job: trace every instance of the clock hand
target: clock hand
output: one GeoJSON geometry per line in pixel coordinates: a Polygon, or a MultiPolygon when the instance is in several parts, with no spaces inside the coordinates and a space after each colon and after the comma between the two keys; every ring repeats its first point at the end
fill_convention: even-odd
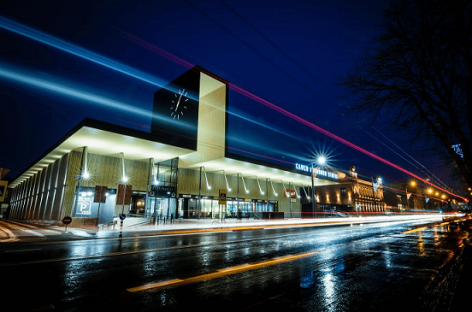
{"type": "Polygon", "coordinates": [[[179,105],[181,100],[182,94],[180,94],[178,101],[176,105],[175,111],[177,111],[179,105]]]}

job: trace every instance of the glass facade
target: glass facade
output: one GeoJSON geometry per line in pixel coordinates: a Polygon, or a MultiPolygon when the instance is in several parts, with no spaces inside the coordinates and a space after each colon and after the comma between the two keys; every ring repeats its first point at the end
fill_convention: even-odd
{"type": "Polygon", "coordinates": [[[265,201],[249,199],[241,199],[238,201],[235,199],[229,198],[226,205],[219,205],[218,199],[205,197],[201,199],[201,204],[200,215],[199,217],[198,197],[194,195],[180,195],[183,197],[179,199],[179,207],[180,215],[184,218],[215,218],[213,219],[222,218],[237,218],[239,213],[239,218],[246,218],[253,217],[253,213],[258,212],[278,212],[278,201],[265,201]]]}
{"type": "Polygon", "coordinates": [[[154,163],[151,172],[151,177],[148,186],[148,197],[145,206],[146,206],[144,215],[148,218],[179,218],[180,216],[177,210],[177,200],[176,200],[178,176],[178,157],[161,162],[154,163]]]}

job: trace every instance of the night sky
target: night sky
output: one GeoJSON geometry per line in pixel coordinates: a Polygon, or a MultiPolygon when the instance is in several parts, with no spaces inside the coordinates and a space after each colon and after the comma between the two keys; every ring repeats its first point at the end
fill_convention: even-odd
{"type": "MultiPolygon", "coordinates": [[[[189,66],[198,65],[237,86],[416,174],[421,174],[417,169],[382,144],[395,148],[386,138],[404,149],[443,180],[448,176],[438,168],[438,160],[416,152],[396,134],[388,132],[379,124],[367,129],[369,115],[358,118],[346,116],[347,107],[352,99],[343,98],[344,90],[335,84],[354,64],[354,59],[361,56],[379,30],[385,1],[374,0],[370,1],[256,1],[243,0],[207,1],[29,1],[3,1],[0,10],[0,96],[2,141],[0,157],[0,167],[12,169],[7,178],[13,178],[25,170],[38,157],[83,119],[87,117],[149,132],[154,92],[187,71],[189,66]]],[[[229,90],[229,146],[231,152],[260,154],[264,160],[291,167],[296,163],[309,163],[311,155],[327,153],[331,165],[342,170],[354,164],[359,173],[367,177],[380,176],[386,181],[408,180],[408,176],[235,91],[229,90]]]]}

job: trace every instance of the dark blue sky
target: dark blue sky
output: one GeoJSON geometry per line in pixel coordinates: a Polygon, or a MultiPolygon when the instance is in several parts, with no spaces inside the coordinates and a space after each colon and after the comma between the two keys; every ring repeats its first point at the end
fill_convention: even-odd
{"type": "MultiPolygon", "coordinates": [[[[345,91],[334,84],[354,65],[354,58],[361,56],[379,29],[384,1],[289,1],[225,0],[223,4],[219,1],[126,1],[51,1],[30,1],[14,0],[0,8],[1,23],[0,80],[1,126],[3,137],[0,167],[11,168],[10,179],[22,172],[34,160],[84,118],[89,117],[149,132],[150,116],[139,112],[151,112],[154,91],[188,70],[180,63],[162,55],[164,51],[189,63],[198,65],[232,83],[300,117],[415,173],[420,172],[386,148],[361,128],[367,124],[362,118],[343,117],[351,99],[346,102],[340,97],[345,91]],[[145,82],[78,56],[110,61],[115,66],[149,80],[145,82]],[[50,42],[51,38],[44,37],[37,41],[42,33],[63,41],[53,47],[40,41],[50,42]],[[41,32],[29,34],[34,40],[16,32],[28,32],[32,29],[41,32]],[[122,104],[139,111],[119,109],[122,104]],[[31,29],[20,29],[21,24],[31,29]]],[[[234,91],[229,92],[229,146],[284,161],[305,163],[313,153],[324,151],[330,154],[332,165],[341,168],[355,165],[360,173],[367,176],[380,175],[387,181],[406,180],[406,175],[313,130],[234,91]]],[[[428,166],[437,167],[437,160],[412,154],[428,166]]],[[[396,139],[393,133],[383,132],[410,153],[409,146],[396,139]]],[[[373,128],[366,130],[390,145],[373,128]]],[[[444,180],[444,172],[432,171],[444,180]]]]}

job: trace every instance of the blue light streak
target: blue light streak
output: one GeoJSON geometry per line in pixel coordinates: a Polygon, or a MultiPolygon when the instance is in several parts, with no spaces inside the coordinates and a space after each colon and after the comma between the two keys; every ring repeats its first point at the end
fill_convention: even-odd
{"type": "MultiPolygon", "coordinates": [[[[0,77],[6,79],[50,92],[70,97],[91,103],[99,104],[108,108],[134,114],[135,115],[148,118],[156,118],[168,122],[173,122],[163,117],[155,115],[152,115],[148,109],[137,108],[136,106],[117,101],[98,95],[88,92],[83,89],[69,87],[52,81],[60,79],[48,77],[48,80],[37,78],[27,73],[23,73],[19,70],[9,69],[5,65],[0,63],[0,77]]],[[[64,78],[59,80],[64,81],[64,78]]]]}
{"type": "MultiPolygon", "coordinates": [[[[178,93],[177,89],[173,90],[167,86],[168,82],[157,78],[123,64],[60,39],[16,22],[1,16],[0,17],[0,27],[33,40],[58,49],[107,68],[118,72],[128,76],[161,88],[165,88],[178,93]]],[[[126,104],[115,102],[105,98],[94,95],[87,96],[82,92],[78,92],[70,88],[45,82],[35,78],[23,76],[12,71],[4,71],[3,77],[29,84],[40,88],[47,89],[67,95],[105,105],[111,108],[116,108],[121,107],[125,112],[136,108],[126,108],[126,104]]],[[[270,126],[265,125],[233,112],[228,112],[229,114],[295,139],[300,140],[299,138],[270,126]]],[[[136,114],[144,114],[144,112],[136,112],[136,114]]],[[[195,101],[200,100],[192,97],[195,101]]]]}
{"type": "Polygon", "coordinates": [[[85,49],[32,28],[13,21],[4,17],[0,16],[0,27],[15,33],[50,46],[100,65],[147,83],[154,85],[161,88],[165,86],[168,82],[145,73],[123,64],[85,49]]]}

